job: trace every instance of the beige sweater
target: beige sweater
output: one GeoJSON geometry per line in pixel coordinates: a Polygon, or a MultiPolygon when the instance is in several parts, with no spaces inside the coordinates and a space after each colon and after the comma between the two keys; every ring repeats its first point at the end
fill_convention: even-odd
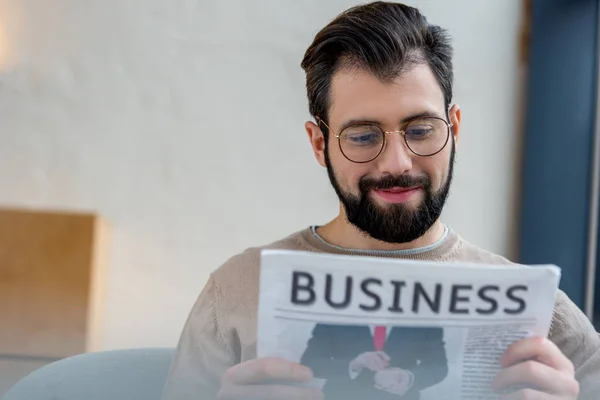
{"type": "MultiPolygon", "coordinates": [[[[256,357],[257,312],[260,250],[264,248],[297,250],[343,254],[353,254],[421,260],[506,264],[511,263],[504,258],[473,246],[451,230],[443,241],[436,246],[411,252],[370,251],[348,250],[330,245],[315,235],[312,229],[308,228],[267,246],[249,249],[233,257],[213,272],[193,308],[185,325],[164,392],[163,400],[214,399],[219,388],[221,376],[225,370],[237,363],[256,357]]],[[[574,364],[582,391],[580,399],[600,399],[600,338],[587,318],[563,292],[559,292],[555,305],[555,311],[549,337],[574,364]]]]}

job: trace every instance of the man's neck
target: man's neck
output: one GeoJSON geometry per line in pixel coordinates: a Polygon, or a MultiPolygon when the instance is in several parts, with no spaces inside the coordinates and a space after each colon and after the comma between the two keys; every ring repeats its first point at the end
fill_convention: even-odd
{"type": "Polygon", "coordinates": [[[420,248],[432,245],[441,239],[443,236],[445,229],[440,220],[437,220],[427,232],[422,236],[413,241],[405,243],[389,243],[377,240],[367,235],[360,231],[346,220],[344,216],[340,214],[330,222],[318,228],[317,233],[322,239],[333,245],[348,249],[371,250],[402,250],[420,248]]]}

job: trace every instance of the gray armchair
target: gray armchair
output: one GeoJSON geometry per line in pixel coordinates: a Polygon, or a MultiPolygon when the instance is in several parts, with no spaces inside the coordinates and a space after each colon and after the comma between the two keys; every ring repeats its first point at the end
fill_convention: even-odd
{"type": "Polygon", "coordinates": [[[33,372],[19,381],[0,400],[155,400],[159,400],[163,389],[175,350],[168,348],[146,348],[89,353],[75,356],[58,361],[45,366],[33,372]]]}

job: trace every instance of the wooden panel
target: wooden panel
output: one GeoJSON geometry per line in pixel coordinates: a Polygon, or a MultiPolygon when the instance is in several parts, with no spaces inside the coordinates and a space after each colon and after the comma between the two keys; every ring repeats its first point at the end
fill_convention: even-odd
{"type": "Polygon", "coordinates": [[[40,212],[28,210],[0,210],[0,320],[2,324],[0,331],[0,353],[49,357],[65,357],[97,348],[97,332],[100,328],[103,285],[105,229],[101,220],[96,215],[61,212],[40,212]]]}
{"type": "Polygon", "coordinates": [[[523,14],[522,18],[520,34],[520,59],[522,63],[527,64],[529,57],[530,49],[531,33],[531,29],[533,6],[533,0],[522,0],[522,6],[523,14]]]}
{"type": "Polygon", "coordinates": [[[86,351],[90,352],[102,350],[101,336],[103,331],[103,319],[105,314],[106,296],[105,298],[108,258],[108,226],[104,221],[96,217],[94,221],[94,230],[90,269],[90,292],[88,298],[89,302],[88,306],[86,340],[86,351]]]}

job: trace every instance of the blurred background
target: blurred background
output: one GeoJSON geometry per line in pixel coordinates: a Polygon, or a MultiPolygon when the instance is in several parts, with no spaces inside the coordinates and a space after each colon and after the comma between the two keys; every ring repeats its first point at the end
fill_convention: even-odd
{"type": "MultiPolygon", "coordinates": [[[[309,118],[300,60],[318,30],[343,10],[359,2],[347,0],[176,0],[123,1],[119,0],[0,0],[0,377],[0,393],[22,375],[53,360],[86,351],[158,346],[175,347],[184,323],[210,272],[232,255],[248,247],[267,243],[312,224],[324,223],[337,213],[337,200],[325,172],[314,159],[302,124],[309,118]]],[[[455,102],[461,105],[463,120],[454,184],[444,220],[470,242],[520,262],[555,263],[563,268],[563,289],[593,318],[596,254],[596,51],[597,1],[538,1],[415,0],[405,2],[419,7],[431,21],[449,29],[455,48],[455,102]]]]}

